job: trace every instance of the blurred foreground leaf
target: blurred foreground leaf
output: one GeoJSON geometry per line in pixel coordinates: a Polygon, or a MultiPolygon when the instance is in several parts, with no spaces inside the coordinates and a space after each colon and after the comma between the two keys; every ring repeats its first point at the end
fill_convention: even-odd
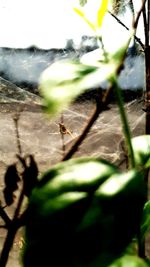
{"type": "Polygon", "coordinates": [[[88,6],[87,0],[86,2],[80,1],[80,7],[78,8],[77,6],[73,7],[73,9],[88,25],[95,33],[99,38],[100,36],[101,35],[97,32],[101,29],[104,17],[107,11],[108,6],[109,2],[109,0],[98,0],[98,1],[91,5],[90,5],[88,9],[85,8],[83,7],[86,7],[86,3],[88,6]],[[87,12],[89,9],[90,8],[94,7],[96,5],[97,7],[95,11],[95,14],[93,15],[92,22],[88,15],[89,12],[87,12]]]}
{"type": "Polygon", "coordinates": [[[29,219],[26,224],[25,237],[25,243],[23,259],[25,267],[58,266],[76,267],[80,266],[85,267],[89,267],[106,266],[122,253],[135,235],[140,223],[145,197],[145,184],[142,175],[136,171],[131,171],[125,174],[121,174],[117,168],[106,161],[90,158],[82,158],[78,159],[74,159],[58,164],[42,176],[38,184],[33,191],[29,201],[29,205],[27,212],[29,219]]]}
{"type": "MultiPolygon", "coordinates": [[[[48,69],[44,71],[41,77],[40,86],[40,92],[44,99],[44,103],[49,113],[53,116],[59,113],[78,96],[82,93],[87,89],[90,89],[96,87],[103,81],[107,79],[112,76],[116,69],[116,65],[114,61],[109,64],[103,64],[102,68],[94,66],[85,65],[79,62],[71,61],[61,61],[53,64],[48,69]]],[[[100,62],[99,65],[100,67],[100,62]]]]}
{"type": "Polygon", "coordinates": [[[144,206],[143,215],[141,225],[141,237],[144,242],[144,238],[146,237],[146,235],[150,230],[150,201],[149,202],[148,200],[144,206]]]}
{"type": "Polygon", "coordinates": [[[143,169],[144,167],[149,168],[150,166],[150,135],[141,135],[143,136],[138,136],[133,138],[132,140],[132,144],[134,152],[134,155],[137,166],[141,166],[143,169]]]}
{"type": "Polygon", "coordinates": [[[134,256],[126,255],[122,257],[115,261],[113,264],[109,265],[109,267],[148,267],[147,263],[142,259],[136,256],[134,256]]]}
{"type": "Polygon", "coordinates": [[[82,19],[83,17],[83,19],[94,32],[96,31],[96,27],[95,26],[86,16],[84,12],[80,9],[76,7],[73,8],[73,9],[82,19]]]}
{"type": "Polygon", "coordinates": [[[92,65],[87,64],[83,64],[79,61],[67,60],[62,60],[57,62],[53,64],[43,72],[40,78],[40,82],[39,87],[40,92],[43,97],[45,107],[50,114],[52,116],[56,115],[62,111],[66,107],[78,96],[84,92],[84,91],[89,89],[98,87],[102,82],[110,79],[115,75],[118,70],[123,58],[128,45],[129,40],[122,45],[119,51],[109,57],[109,62],[101,62],[97,61],[92,65]]]}
{"type": "Polygon", "coordinates": [[[101,28],[105,14],[107,11],[109,0],[102,0],[101,3],[101,4],[98,10],[97,15],[97,27],[100,28],[101,28]]]}

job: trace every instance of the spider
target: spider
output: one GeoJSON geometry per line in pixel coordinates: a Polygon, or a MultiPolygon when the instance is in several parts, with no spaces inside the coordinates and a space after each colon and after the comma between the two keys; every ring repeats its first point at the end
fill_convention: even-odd
{"type": "Polygon", "coordinates": [[[61,133],[62,135],[69,134],[73,139],[74,137],[71,132],[70,130],[65,127],[64,123],[59,123],[60,134],[61,133]]]}

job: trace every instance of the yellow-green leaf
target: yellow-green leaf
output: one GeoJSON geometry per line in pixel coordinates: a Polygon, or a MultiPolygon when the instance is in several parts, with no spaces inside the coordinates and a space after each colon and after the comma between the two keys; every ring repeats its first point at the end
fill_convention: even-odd
{"type": "Polygon", "coordinates": [[[102,0],[100,7],[98,10],[97,15],[97,24],[98,28],[101,28],[105,14],[107,10],[108,6],[109,0],[102,0]]]}
{"type": "Polygon", "coordinates": [[[108,266],[111,267],[148,267],[148,266],[145,261],[141,258],[136,256],[128,255],[124,255],[120,258],[119,258],[110,265],[108,266]]]}
{"type": "Polygon", "coordinates": [[[84,18],[85,15],[83,11],[82,10],[75,7],[73,9],[77,14],[83,18],[84,18]]]}
{"type": "Polygon", "coordinates": [[[150,135],[144,135],[140,136],[137,136],[133,138],[132,139],[132,144],[134,152],[135,159],[137,166],[139,166],[149,168],[150,166],[150,135]]]}
{"type": "Polygon", "coordinates": [[[94,32],[96,30],[94,24],[87,19],[83,11],[82,10],[75,7],[73,9],[79,16],[83,18],[83,19],[90,27],[94,32]]]}

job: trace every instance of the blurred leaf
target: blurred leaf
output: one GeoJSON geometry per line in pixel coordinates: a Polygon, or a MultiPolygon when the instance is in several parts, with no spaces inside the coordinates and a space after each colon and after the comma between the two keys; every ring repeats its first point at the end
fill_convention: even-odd
{"type": "Polygon", "coordinates": [[[84,92],[84,91],[89,89],[98,87],[102,82],[110,79],[114,75],[115,75],[118,68],[126,50],[128,45],[129,40],[122,45],[119,51],[111,56],[108,63],[104,62],[96,62],[93,65],[83,64],[80,61],[64,60],[59,61],[53,64],[43,72],[40,78],[39,90],[44,99],[44,104],[51,116],[54,116],[61,112],[65,108],[78,96],[84,92]]]}
{"type": "Polygon", "coordinates": [[[132,141],[132,145],[133,147],[135,160],[137,165],[142,167],[143,168],[149,168],[150,166],[150,135],[141,135],[143,136],[138,136],[133,138],[132,141]]]}
{"type": "Polygon", "coordinates": [[[109,0],[102,0],[100,6],[99,10],[98,8],[97,17],[97,24],[98,28],[101,28],[105,14],[107,10],[108,6],[109,0]]]}
{"type": "Polygon", "coordinates": [[[79,0],[80,5],[83,6],[87,3],[88,0],[79,0]]]}
{"type": "Polygon", "coordinates": [[[83,18],[83,19],[90,27],[95,33],[96,30],[95,25],[91,22],[87,19],[89,18],[87,18],[82,10],[75,7],[73,9],[79,16],[83,18]]]}
{"type": "MultiPolygon", "coordinates": [[[[38,196],[40,201],[42,194],[46,200],[49,195],[49,200],[51,203],[51,198],[59,196],[64,193],[69,192],[78,192],[76,191],[85,192],[92,192],[102,183],[110,176],[115,173],[118,173],[119,171],[115,166],[104,160],[100,160],[91,158],[81,158],[77,159],[72,159],[68,161],[60,163],[56,165],[51,169],[49,171],[45,172],[43,176],[41,176],[38,186],[33,191],[32,198],[38,200],[38,196]],[[39,189],[41,192],[40,194],[38,193],[39,189]]],[[[62,203],[59,208],[64,208],[64,203],[60,201],[62,203]]],[[[53,212],[53,210],[48,208],[48,212],[53,212]]],[[[47,206],[48,201],[42,204],[47,206]]],[[[44,207],[44,213],[46,211],[44,207]]]]}
{"type": "Polygon", "coordinates": [[[44,98],[44,103],[49,113],[53,116],[59,113],[79,95],[86,90],[98,85],[101,82],[105,80],[115,72],[116,68],[115,63],[111,62],[110,64],[104,65],[100,68],[94,66],[84,65],[79,62],[71,61],[61,61],[53,64],[47,69],[43,73],[40,80],[40,90],[41,94],[44,98]]]}
{"type": "MultiPolygon", "coordinates": [[[[94,13],[92,20],[95,22],[93,23],[91,22],[88,17],[88,13],[86,9],[85,8],[85,12],[81,10],[84,10],[84,8],[80,9],[82,8],[73,7],[73,9],[90,27],[96,34],[97,35],[99,36],[98,31],[102,26],[103,20],[105,15],[107,11],[109,0],[99,0],[96,2],[98,3],[93,3],[93,7],[91,4],[90,8],[94,7],[95,5],[96,4],[98,5],[96,10],[95,11],[95,15],[94,13]]],[[[80,0],[80,6],[83,7],[85,6],[87,2],[81,2],[80,0]]]]}
{"type": "Polygon", "coordinates": [[[143,210],[143,215],[141,225],[141,237],[144,242],[144,237],[145,239],[146,235],[150,230],[150,201],[146,202],[146,203],[143,210]]]}
{"type": "Polygon", "coordinates": [[[144,260],[136,256],[134,256],[126,255],[118,259],[112,264],[107,267],[148,267],[148,266],[144,260]]]}
{"type": "Polygon", "coordinates": [[[79,158],[60,163],[44,174],[41,178],[38,184],[33,190],[29,202],[29,206],[27,210],[29,217],[26,227],[25,236],[25,240],[26,244],[23,257],[25,267],[37,266],[36,267],[49,265],[56,266],[64,265],[68,267],[76,267],[80,266],[87,267],[106,266],[122,253],[126,247],[132,240],[140,224],[145,198],[145,183],[142,175],[136,171],[129,172],[123,176],[116,167],[106,161],[91,158],[79,158]]]}
{"type": "Polygon", "coordinates": [[[147,264],[147,266],[150,266],[150,259],[148,258],[146,258],[145,261],[147,264]]]}
{"type": "MultiPolygon", "coordinates": [[[[135,170],[132,170],[126,173],[116,174],[115,174],[111,176],[108,180],[103,183],[95,193],[96,195],[107,196],[108,198],[120,193],[128,195],[129,194],[130,194],[129,190],[134,191],[136,187],[137,189],[140,191],[140,184],[144,183],[143,182],[141,179],[141,174],[139,173],[135,170]],[[128,187],[129,184],[129,189],[128,187]]],[[[145,188],[145,193],[146,191],[146,186],[145,188]]],[[[139,191],[139,194],[141,193],[139,191]]]]}

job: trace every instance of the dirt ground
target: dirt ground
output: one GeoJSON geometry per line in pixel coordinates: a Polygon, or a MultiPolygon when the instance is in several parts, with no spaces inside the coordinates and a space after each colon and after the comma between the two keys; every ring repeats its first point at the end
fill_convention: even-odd
{"type": "MultiPolygon", "coordinates": [[[[0,107],[0,173],[0,193],[2,205],[4,205],[3,195],[2,191],[4,186],[4,174],[8,165],[17,161],[16,155],[18,152],[16,130],[14,120],[14,116],[20,112],[18,124],[19,138],[23,155],[29,154],[33,154],[38,165],[40,173],[51,167],[53,165],[61,160],[64,153],[62,149],[63,145],[61,135],[60,136],[59,124],[61,121],[61,116],[52,121],[44,112],[40,104],[33,102],[28,102],[24,103],[17,101],[11,102],[7,101],[1,102],[0,107]]],[[[88,156],[101,157],[109,160],[124,169],[125,167],[125,153],[123,147],[122,129],[117,106],[113,104],[108,106],[110,108],[101,114],[77,152],[73,157],[88,156]]],[[[94,107],[94,103],[88,100],[75,103],[63,112],[63,122],[71,134],[64,135],[64,140],[65,150],[67,151],[81,133],[84,126],[87,122],[90,115],[94,107]]],[[[144,134],[145,128],[145,113],[142,109],[143,105],[143,100],[138,99],[126,104],[126,108],[129,121],[133,136],[144,134]]],[[[17,235],[7,263],[7,267],[20,267],[21,265],[19,258],[23,240],[22,237],[22,228],[17,235]]],[[[2,249],[3,244],[6,234],[6,230],[0,227],[0,249],[2,249]]],[[[6,209],[9,215],[13,217],[14,209],[14,204],[12,206],[6,209]]]]}

